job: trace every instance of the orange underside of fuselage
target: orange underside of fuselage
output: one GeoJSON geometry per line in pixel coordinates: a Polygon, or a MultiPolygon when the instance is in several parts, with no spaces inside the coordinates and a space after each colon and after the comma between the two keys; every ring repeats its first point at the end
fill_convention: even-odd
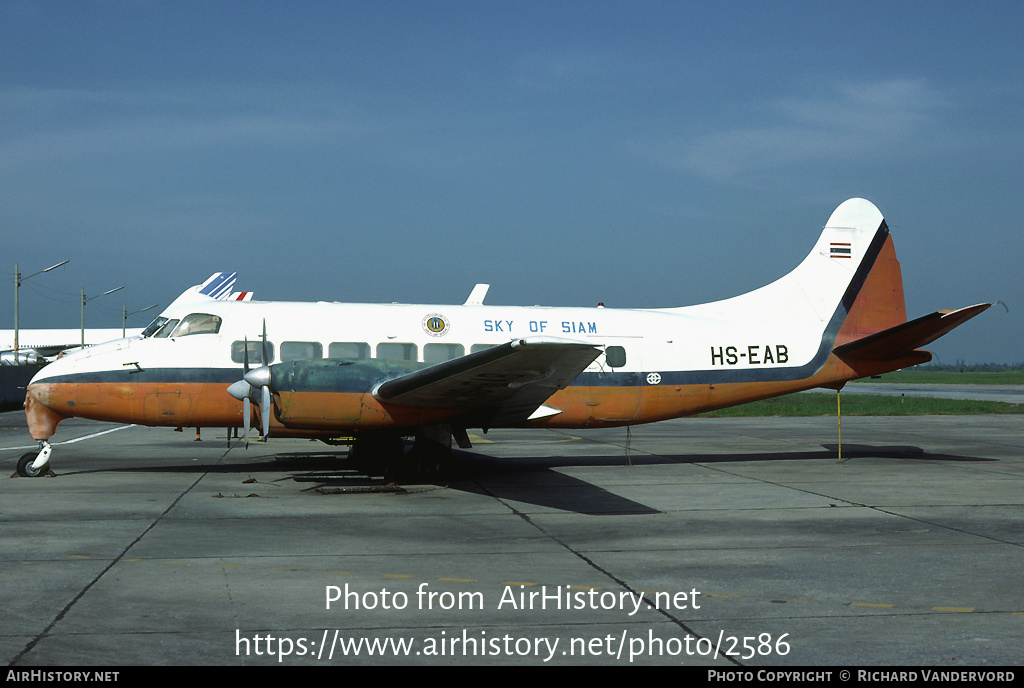
{"type": "MultiPolygon", "coordinates": [[[[819,372],[803,380],[717,384],[647,385],[640,387],[604,387],[572,386],[556,393],[544,403],[560,412],[521,424],[525,426],[559,428],[592,428],[656,422],[819,387],[838,388],[848,380],[878,374],[928,360],[927,352],[915,352],[914,356],[894,361],[856,361],[856,368],[832,355],[819,372]]],[[[152,426],[183,427],[242,427],[243,421],[242,403],[232,398],[221,384],[106,384],[42,383],[29,386],[25,411],[33,438],[48,439],[62,418],[69,417],[152,426]]],[[[472,409],[430,409],[383,405],[369,393],[292,392],[275,394],[270,436],[336,436],[362,430],[413,428],[417,426],[444,423],[458,424],[472,409]]],[[[257,427],[259,412],[254,411],[251,423],[257,427]]]]}

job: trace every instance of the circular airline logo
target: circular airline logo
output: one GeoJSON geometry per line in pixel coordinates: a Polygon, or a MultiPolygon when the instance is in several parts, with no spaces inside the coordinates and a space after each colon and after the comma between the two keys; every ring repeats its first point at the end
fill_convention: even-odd
{"type": "Polygon", "coordinates": [[[648,384],[653,385],[660,384],[662,377],[659,373],[653,372],[648,374],[647,379],[648,384]]]}
{"type": "Polygon", "coordinates": [[[449,321],[443,316],[439,314],[430,314],[423,318],[422,324],[424,329],[429,335],[436,336],[442,336],[447,332],[450,326],[449,321]]]}

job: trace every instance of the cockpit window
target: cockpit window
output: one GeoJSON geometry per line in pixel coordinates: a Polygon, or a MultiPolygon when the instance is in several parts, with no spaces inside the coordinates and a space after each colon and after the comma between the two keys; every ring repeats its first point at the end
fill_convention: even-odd
{"type": "Polygon", "coordinates": [[[167,338],[178,323],[178,319],[165,319],[163,324],[157,329],[153,335],[154,338],[167,338]]]}
{"type": "Polygon", "coordinates": [[[220,317],[214,315],[202,313],[195,313],[184,317],[174,330],[171,336],[175,338],[180,337],[199,334],[213,334],[218,332],[222,322],[220,317]]]}
{"type": "Polygon", "coordinates": [[[153,335],[168,322],[168,318],[162,316],[158,316],[144,329],[141,335],[143,337],[148,337],[153,335]]]}

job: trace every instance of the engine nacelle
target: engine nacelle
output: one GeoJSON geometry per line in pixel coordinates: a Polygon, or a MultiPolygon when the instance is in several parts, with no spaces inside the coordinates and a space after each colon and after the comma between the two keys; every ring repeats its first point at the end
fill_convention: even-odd
{"type": "Polygon", "coordinates": [[[46,363],[46,360],[33,350],[16,352],[12,351],[3,352],[0,356],[0,365],[7,366],[38,365],[46,363]]]}

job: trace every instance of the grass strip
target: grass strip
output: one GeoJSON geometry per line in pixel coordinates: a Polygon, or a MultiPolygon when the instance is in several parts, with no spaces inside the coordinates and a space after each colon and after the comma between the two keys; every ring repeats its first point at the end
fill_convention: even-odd
{"type": "Polygon", "coordinates": [[[932,371],[917,369],[908,369],[885,374],[878,378],[860,380],[864,382],[899,383],[910,384],[989,384],[1012,385],[1024,385],[1024,371],[1018,370],[1010,370],[991,372],[981,372],[967,371],[963,372],[949,371],[932,371]]]}
{"type": "MultiPolygon", "coordinates": [[[[851,394],[841,396],[842,416],[888,416],[943,415],[1017,414],[1024,413],[1024,405],[1020,405],[991,401],[851,394]]],[[[832,393],[799,393],[699,414],[693,417],[777,417],[836,416],[836,395],[832,393]]]]}

